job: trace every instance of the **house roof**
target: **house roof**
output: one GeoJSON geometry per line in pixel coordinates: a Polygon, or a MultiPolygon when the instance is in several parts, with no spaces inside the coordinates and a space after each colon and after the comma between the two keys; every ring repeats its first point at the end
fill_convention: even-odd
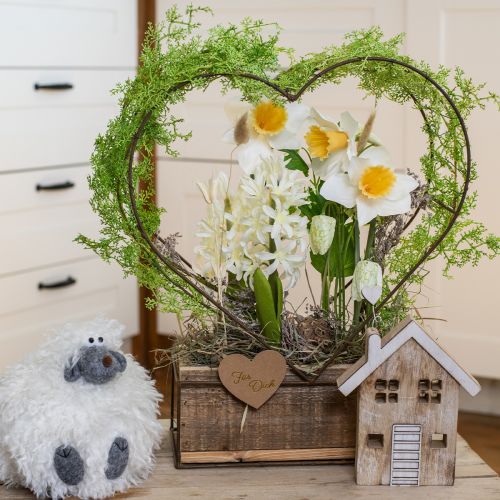
{"type": "Polygon", "coordinates": [[[344,395],[348,395],[357,388],[360,384],[405,343],[412,338],[433,358],[472,396],[476,395],[481,388],[477,380],[465,370],[441,347],[437,343],[416,321],[409,317],[395,326],[382,340],[376,329],[372,328],[367,330],[367,343],[366,354],[342,374],[337,380],[338,388],[344,395]]]}

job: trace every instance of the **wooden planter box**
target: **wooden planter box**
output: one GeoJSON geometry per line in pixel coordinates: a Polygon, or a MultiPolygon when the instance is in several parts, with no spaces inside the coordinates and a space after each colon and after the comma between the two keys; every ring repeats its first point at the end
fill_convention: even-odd
{"type": "Polygon", "coordinates": [[[174,366],[172,379],[171,429],[176,467],[188,467],[222,465],[288,463],[313,463],[352,462],[355,455],[356,415],[357,407],[355,393],[346,398],[337,390],[336,379],[349,365],[335,365],[326,369],[315,383],[309,384],[288,369],[283,383],[273,397],[258,410],[249,407],[244,427],[240,433],[241,422],[246,405],[231,395],[220,383],[216,368],[196,366],[174,366]]]}

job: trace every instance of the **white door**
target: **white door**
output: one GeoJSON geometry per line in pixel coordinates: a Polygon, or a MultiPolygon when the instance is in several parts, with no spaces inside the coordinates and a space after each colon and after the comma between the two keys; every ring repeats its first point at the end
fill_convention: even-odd
{"type": "Polygon", "coordinates": [[[397,424],[393,426],[391,457],[391,477],[390,484],[394,485],[419,486],[421,446],[421,439],[422,431],[420,425],[408,425],[397,424]]]}

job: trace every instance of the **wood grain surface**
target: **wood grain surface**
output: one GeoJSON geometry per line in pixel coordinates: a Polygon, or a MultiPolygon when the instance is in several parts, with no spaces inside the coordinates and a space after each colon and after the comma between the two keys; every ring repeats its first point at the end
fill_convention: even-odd
{"type": "Polygon", "coordinates": [[[287,370],[286,360],[281,354],[276,351],[270,350],[259,352],[252,360],[240,354],[234,354],[226,356],[222,359],[219,365],[218,372],[220,380],[226,389],[238,399],[247,404],[253,408],[258,409],[272,397],[278,389],[284,378],[287,370]]]}
{"type": "MultiPolygon", "coordinates": [[[[183,455],[187,452],[243,452],[260,450],[325,449],[338,448],[343,460],[348,455],[354,459],[356,416],[356,393],[346,398],[337,390],[336,377],[345,370],[346,365],[329,366],[314,384],[309,384],[288,370],[280,387],[269,401],[257,410],[249,407],[242,432],[241,424],[246,405],[227,391],[220,382],[216,368],[200,367],[180,367],[176,388],[181,390],[175,400],[174,416],[178,416],[179,448],[182,456],[189,456],[191,464],[194,455],[183,455]]],[[[218,463],[223,455],[218,454],[218,463]]]]}
{"type": "MultiPolygon", "coordinates": [[[[357,486],[354,482],[354,467],[350,465],[294,466],[233,468],[189,469],[178,470],[174,468],[169,436],[166,430],[162,448],[158,454],[154,473],[143,485],[112,498],[119,499],[179,500],[188,499],[247,500],[330,500],[334,498],[342,498],[399,500],[403,497],[409,500],[469,500],[473,499],[488,500],[498,500],[500,496],[500,480],[494,471],[479,458],[460,436],[457,441],[457,465],[455,486],[451,487],[403,487],[377,486],[357,486]]],[[[35,498],[25,489],[6,489],[0,485],[0,499],[5,500],[32,500],[35,498]]]]}

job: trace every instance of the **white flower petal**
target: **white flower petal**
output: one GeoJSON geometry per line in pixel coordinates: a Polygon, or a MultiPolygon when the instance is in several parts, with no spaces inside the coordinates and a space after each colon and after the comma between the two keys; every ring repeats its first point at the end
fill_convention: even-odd
{"type": "Polygon", "coordinates": [[[309,106],[299,103],[288,103],[285,107],[287,111],[287,118],[286,127],[290,132],[295,133],[297,132],[305,120],[309,117],[311,113],[311,109],[309,106]]]}
{"type": "Polygon", "coordinates": [[[274,148],[279,150],[282,149],[299,149],[303,146],[303,142],[300,137],[293,132],[286,129],[281,132],[269,138],[269,144],[274,148]]]}
{"type": "Polygon", "coordinates": [[[360,194],[357,198],[356,203],[357,213],[357,217],[359,226],[365,225],[375,218],[378,215],[382,215],[379,210],[382,200],[383,199],[370,199],[360,194]]]}
{"type": "Polygon", "coordinates": [[[339,129],[338,125],[333,121],[322,115],[315,109],[311,107],[311,117],[315,120],[316,124],[322,127],[338,131],[339,129]]]}
{"type": "Polygon", "coordinates": [[[396,173],[396,182],[390,193],[385,197],[389,200],[398,200],[404,197],[409,193],[418,187],[418,181],[414,178],[406,174],[396,173]]]}
{"type": "Polygon", "coordinates": [[[225,132],[222,138],[223,142],[231,144],[235,144],[234,132],[234,128],[231,128],[225,132]]]}
{"type": "Polygon", "coordinates": [[[357,186],[364,170],[366,168],[370,165],[370,161],[368,159],[364,158],[357,157],[353,157],[350,162],[348,169],[348,173],[350,181],[353,185],[357,186]]]}
{"type": "Polygon", "coordinates": [[[244,102],[237,98],[232,98],[227,101],[224,106],[224,110],[226,115],[233,124],[234,126],[244,113],[248,112],[252,107],[250,103],[244,102]]]}
{"type": "Polygon", "coordinates": [[[341,130],[347,133],[350,138],[352,138],[353,142],[354,142],[356,134],[360,131],[360,124],[354,119],[350,113],[346,111],[341,114],[340,119],[340,126],[341,130]]]}
{"type": "Polygon", "coordinates": [[[369,160],[371,166],[383,166],[390,167],[391,162],[389,152],[382,146],[371,146],[363,152],[360,156],[369,160]]]}
{"type": "Polygon", "coordinates": [[[378,215],[385,216],[397,215],[406,213],[410,211],[411,207],[411,197],[409,193],[405,196],[397,200],[391,200],[384,198],[380,199],[378,205],[378,215]]]}
{"type": "Polygon", "coordinates": [[[348,157],[345,150],[341,150],[330,155],[324,160],[317,158],[313,158],[311,162],[311,168],[316,176],[324,180],[334,174],[344,173],[348,164],[348,157]]]}
{"type": "Polygon", "coordinates": [[[276,216],[276,211],[271,207],[267,205],[263,205],[262,208],[263,212],[268,216],[272,218],[275,218],[276,216]]]}
{"type": "Polygon", "coordinates": [[[251,140],[244,144],[239,146],[236,151],[236,156],[239,164],[247,175],[251,174],[263,160],[271,156],[272,152],[269,146],[262,141],[258,140],[251,140]]]}
{"type": "Polygon", "coordinates": [[[353,208],[356,204],[356,198],[358,193],[358,189],[350,183],[349,178],[347,174],[334,174],[324,183],[320,191],[320,194],[327,199],[338,203],[348,208],[353,208]]]}

